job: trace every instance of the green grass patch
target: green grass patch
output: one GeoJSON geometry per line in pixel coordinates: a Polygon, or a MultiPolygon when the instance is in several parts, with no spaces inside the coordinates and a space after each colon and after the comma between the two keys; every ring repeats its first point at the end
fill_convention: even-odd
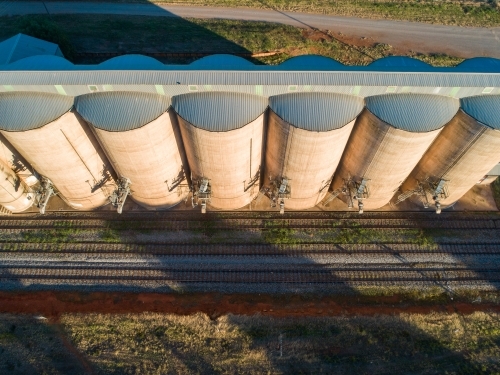
{"type": "Polygon", "coordinates": [[[51,229],[29,230],[21,232],[21,237],[23,241],[31,243],[69,243],[76,242],[76,236],[84,231],[81,229],[70,227],[58,227],[51,229]]]}

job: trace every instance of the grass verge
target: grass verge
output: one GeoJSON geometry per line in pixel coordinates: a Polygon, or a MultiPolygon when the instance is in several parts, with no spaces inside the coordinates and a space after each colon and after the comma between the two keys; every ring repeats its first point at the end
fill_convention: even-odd
{"type": "Polygon", "coordinates": [[[99,374],[166,374],[217,373],[222,374],[245,373],[265,373],[269,374],[296,373],[374,374],[391,373],[405,374],[426,373],[472,374],[500,372],[500,341],[499,314],[478,312],[466,316],[455,313],[409,314],[382,316],[275,318],[270,317],[225,315],[214,320],[203,314],[184,316],[148,313],[137,315],[105,315],[101,314],[83,315],[64,315],[61,320],[66,331],[79,350],[87,355],[99,374]]]}
{"type": "Polygon", "coordinates": [[[404,20],[437,24],[465,26],[500,26],[500,16],[497,0],[482,0],[468,1],[452,0],[444,1],[422,0],[317,0],[313,2],[306,0],[156,0],[152,1],[146,0],[107,0],[108,2],[127,3],[149,3],[187,5],[231,7],[241,7],[310,13],[316,13],[354,17],[382,19],[404,20]]]}

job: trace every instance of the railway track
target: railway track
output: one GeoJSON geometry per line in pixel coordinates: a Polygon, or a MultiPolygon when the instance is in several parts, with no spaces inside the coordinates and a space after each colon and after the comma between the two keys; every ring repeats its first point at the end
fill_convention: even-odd
{"type": "Polygon", "coordinates": [[[500,219],[485,218],[450,220],[435,219],[435,215],[433,218],[422,218],[418,220],[403,218],[360,218],[352,219],[326,218],[322,219],[306,218],[275,218],[271,219],[245,218],[207,220],[189,219],[182,220],[178,219],[141,220],[135,221],[114,219],[112,220],[92,219],[58,220],[35,219],[15,220],[0,220],[0,230],[4,231],[15,230],[33,230],[67,228],[90,229],[143,230],[170,230],[174,231],[187,230],[229,230],[268,229],[285,227],[299,229],[365,228],[375,228],[408,229],[412,228],[425,229],[482,229],[493,230],[500,229],[500,219]]]}
{"type": "Polygon", "coordinates": [[[28,266],[18,267],[0,267],[0,279],[71,280],[83,281],[88,280],[109,280],[120,281],[135,280],[208,283],[308,283],[324,283],[362,281],[383,282],[434,282],[481,281],[500,282],[500,269],[492,269],[471,270],[463,268],[449,269],[444,272],[438,269],[409,269],[397,268],[390,270],[364,268],[360,269],[334,269],[312,270],[271,269],[259,270],[229,269],[216,270],[206,269],[155,269],[140,267],[119,268],[79,267],[69,268],[60,266],[32,267],[28,266]]]}
{"type": "Polygon", "coordinates": [[[472,256],[479,255],[500,255],[500,243],[477,243],[471,244],[443,243],[437,244],[432,248],[422,245],[407,243],[368,244],[339,244],[323,243],[301,244],[278,244],[274,245],[266,244],[189,244],[113,243],[91,242],[69,243],[39,243],[17,242],[15,243],[0,243],[0,255],[25,253],[42,255],[51,254],[114,254],[122,256],[126,255],[179,256],[199,256],[206,257],[223,255],[252,256],[281,256],[288,257],[293,256],[347,254],[425,254],[468,255],[472,256]]]}
{"type": "Polygon", "coordinates": [[[370,213],[362,216],[346,213],[300,212],[283,215],[250,212],[198,214],[180,212],[124,214],[99,213],[66,213],[43,216],[21,215],[0,219],[0,288],[6,285],[34,285],[51,288],[55,285],[80,287],[87,284],[117,288],[128,283],[143,287],[167,286],[172,283],[184,285],[272,285],[317,285],[320,290],[329,285],[389,285],[396,283],[407,285],[455,285],[472,286],[481,284],[498,285],[500,278],[500,215],[479,213],[461,214],[446,213],[440,216],[426,213],[370,213]],[[226,231],[264,232],[282,228],[316,231],[341,230],[353,231],[371,229],[390,234],[395,228],[412,236],[412,230],[446,230],[447,237],[453,237],[455,232],[486,233],[485,237],[462,243],[452,241],[426,244],[420,244],[402,240],[396,243],[335,243],[319,241],[283,244],[247,243],[243,239],[236,243],[200,243],[190,239],[176,241],[157,239],[154,235],[138,241],[134,236],[162,232],[175,232],[184,231],[209,236],[226,231]],[[60,228],[68,233],[86,231],[99,233],[109,231],[120,234],[110,242],[93,236],[65,241],[67,237],[47,236],[38,241],[36,236],[29,241],[23,240],[26,234],[57,233],[60,228]]]}

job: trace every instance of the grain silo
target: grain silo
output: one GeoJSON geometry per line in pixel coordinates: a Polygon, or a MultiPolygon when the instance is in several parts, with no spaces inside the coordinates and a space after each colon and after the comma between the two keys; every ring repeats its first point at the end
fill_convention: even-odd
{"type": "Polygon", "coordinates": [[[31,92],[15,92],[0,95],[0,132],[31,165],[38,173],[50,180],[68,205],[76,209],[87,210],[96,208],[109,202],[108,197],[113,191],[115,187],[108,163],[91,131],[81,119],[79,115],[72,110],[74,98],[61,95],[31,92]]]}
{"type": "MultiPolygon", "coordinates": [[[[259,191],[264,123],[265,112],[267,107],[267,99],[257,96],[239,93],[217,92],[204,92],[181,95],[173,98],[173,105],[178,115],[181,132],[194,183],[200,193],[210,191],[211,206],[218,209],[237,209],[249,204],[259,191]]],[[[204,206],[202,201],[202,211],[204,206]]]]}
{"type": "Polygon", "coordinates": [[[15,213],[24,211],[31,207],[34,202],[34,195],[27,186],[12,170],[9,166],[2,161],[0,161],[0,204],[11,212],[15,213]]]}
{"type": "Polygon", "coordinates": [[[6,165],[29,187],[33,186],[38,183],[38,179],[35,174],[28,162],[23,158],[5,138],[4,136],[0,134],[0,161],[6,165]]]}
{"type": "Polygon", "coordinates": [[[311,92],[287,94],[271,97],[267,134],[265,161],[264,184],[270,193],[270,198],[274,200],[281,200],[272,193],[283,180],[289,185],[289,197],[285,203],[287,208],[299,210],[313,207],[323,199],[332,181],[333,174],[336,169],[351,133],[356,118],[365,106],[362,98],[332,93],[321,93],[311,92]]]}
{"type": "Polygon", "coordinates": [[[423,202],[426,207],[429,203],[435,205],[438,213],[441,205],[445,206],[453,203],[459,199],[488,173],[500,160],[500,95],[484,95],[461,99],[461,109],[457,114],[438,136],[406,180],[402,186],[401,191],[395,198],[400,200],[410,197],[414,200],[423,202]]]}
{"type": "Polygon", "coordinates": [[[182,150],[180,135],[175,133],[168,110],[171,101],[166,97],[156,94],[133,92],[103,92],[92,94],[84,95],[77,98],[75,104],[77,110],[93,127],[98,139],[119,176],[130,180],[132,193],[131,198],[143,207],[152,210],[169,208],[181,202],[188,195],[188,189],[185,183],[185,168],[182,161],[180,148],[182,150]]]}
{"type": "Polygon", "coordinates": [[[377,209],[387,204],[401,184],[410,173],[445,124],[449,122],[457,112],[459,105],[457,100],[448,97],[420,94],[386,94],[366,98],[366,108],[357,120],[347,146],[333,180],[332,186],[333,194],[337,194],[341,199],[346,200],[349,206],[355,205],[353,201],[357,199],[360,212],[364,209],[377,209]]]}

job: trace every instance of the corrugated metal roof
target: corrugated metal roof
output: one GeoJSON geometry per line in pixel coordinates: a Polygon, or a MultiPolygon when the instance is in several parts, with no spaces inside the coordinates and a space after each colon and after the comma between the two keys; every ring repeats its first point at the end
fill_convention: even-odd
{"type": "Polygon", "coordinates": [[[233,71],[229,70],[187,70],[183,67],[170,68],[162,71],[140,70],[128,71],[124,70],[116,71],[94,70],[94,67],[76,66],[72,70],[62,71],[34,71],[29,74],[13,70],[9,65],[5,65],[0,72],[0,85],[89,85],[96,84],[127,85],[205,85],[287,85],[328,86],[364,86],[437,87],[500,87],[500,73],[457,73],[450,69],[436,72],[394,72],[366,71],[361,67],[351,67],[336,71],[278,71],[265,67],[258,70],[233,71]]]}
{"type": "Polygon", "coordinates": [[[33,70],[37,71],[44,70],[66,70],[74,68],[74,64],[62,57],[56,56],[31,56],[19,60],[11,64],[9,64],[9,68],[15,70],[24,70],[28,71],[33,70]]]}
{"type": "Polygon", "coordinates": [[[57,44],[52,43],[23,34],[18,34],[15,36],[8,39],[0,44],[0,64],[8,64],[27,57],[39,55],[53,55],[63,57],[63,56],[57,44]]]}
{"type": "Polygon", "coordinates": [[[221,132],[233,130],[244,126],[259,117],[266,109],[269,101],[265,98],[253,95],[238,93],[214,92],[202,92],[182,95],[172,98],[172,103],[175,110],[183,119],[196,127],[207,130],[217,132],[221,132]]]}
{"type": "Polygon", "coordinates": [[[341,63],[328,57],[316,55],[301,55],[288,59],[277,66],[280,68],[288,70],[337,70],[346,67],[341,63]]]}
{"type": "Polygon", "coordinates": [[[188,66],[198,69],[225,70],[223,69],[244,69],[250,67],[254,67],[255,65],[249,61],[241,57],[236,56],[227,54],[217,54],[204,57],[193,62],[188,66]]]}
{"type": "Polygon", "coordinates": [[[396,128],[411,132],[426,132],[435,130],[440,128],[450,121],[457,112],[459,108],[459,101],[453,98],[435,95],[417,94],[406,94],[389,94],[369,97],[365,98],[367,109],[383,121],[396,128]]]}
{"type": "Polygon", "coordinates": [[[357,117],[364,107],[364,100],[358,97],[340,94],[311,92],[312,93],[297,93],[275,96],[269,98],[270,108],[281,118],[290,124],[301,129],[320,132],[341,128],[357,117]]]}
{"type": "Polygon", "coordinates": [[[420,60],[404,56],[390,56],[388,57],[382,58],[375,61],[368,65],[371,68],[390,67],[419,68],[428,68],[432,66],[420,60]]]}
{"type": "Polygon", "coordinates": [[[151,57],[142,55],[134,54],[129,55],[125,55],[112,58],[101,63],[97,67],[98,69],[111,70],[134,70],[149,69],[156,70],[163,69],[165,65],[159,61],[151,57]]]}
{"type": "Polygon", "coordinates": [[[30,92],[16,93],[8,93],[0,94],[0,129],[7,131],[25,131],[35,129],[43,126],[55,120],[70,110],[73,105],[74,98],[67,96],[43,93],[34,93],[30,92]]]}
{"type": "Polygon", "coordinates": [[[461,106],[464,112],[480,122],[494,129],[500,130],[500,95],[485,95],[481,96],[478,96],[461,99],[461,106]]]}
{"type": "Polygon", "coordinates": [[[97,128],[109,131],[123,131],[132,130],[143,126],[154,120],[167,111],[170,105],[170,98],[155,94],[131,92],[103,92],[80,96],[75,99],[75,107],[78,113],[88,122],[97,128]]]}

